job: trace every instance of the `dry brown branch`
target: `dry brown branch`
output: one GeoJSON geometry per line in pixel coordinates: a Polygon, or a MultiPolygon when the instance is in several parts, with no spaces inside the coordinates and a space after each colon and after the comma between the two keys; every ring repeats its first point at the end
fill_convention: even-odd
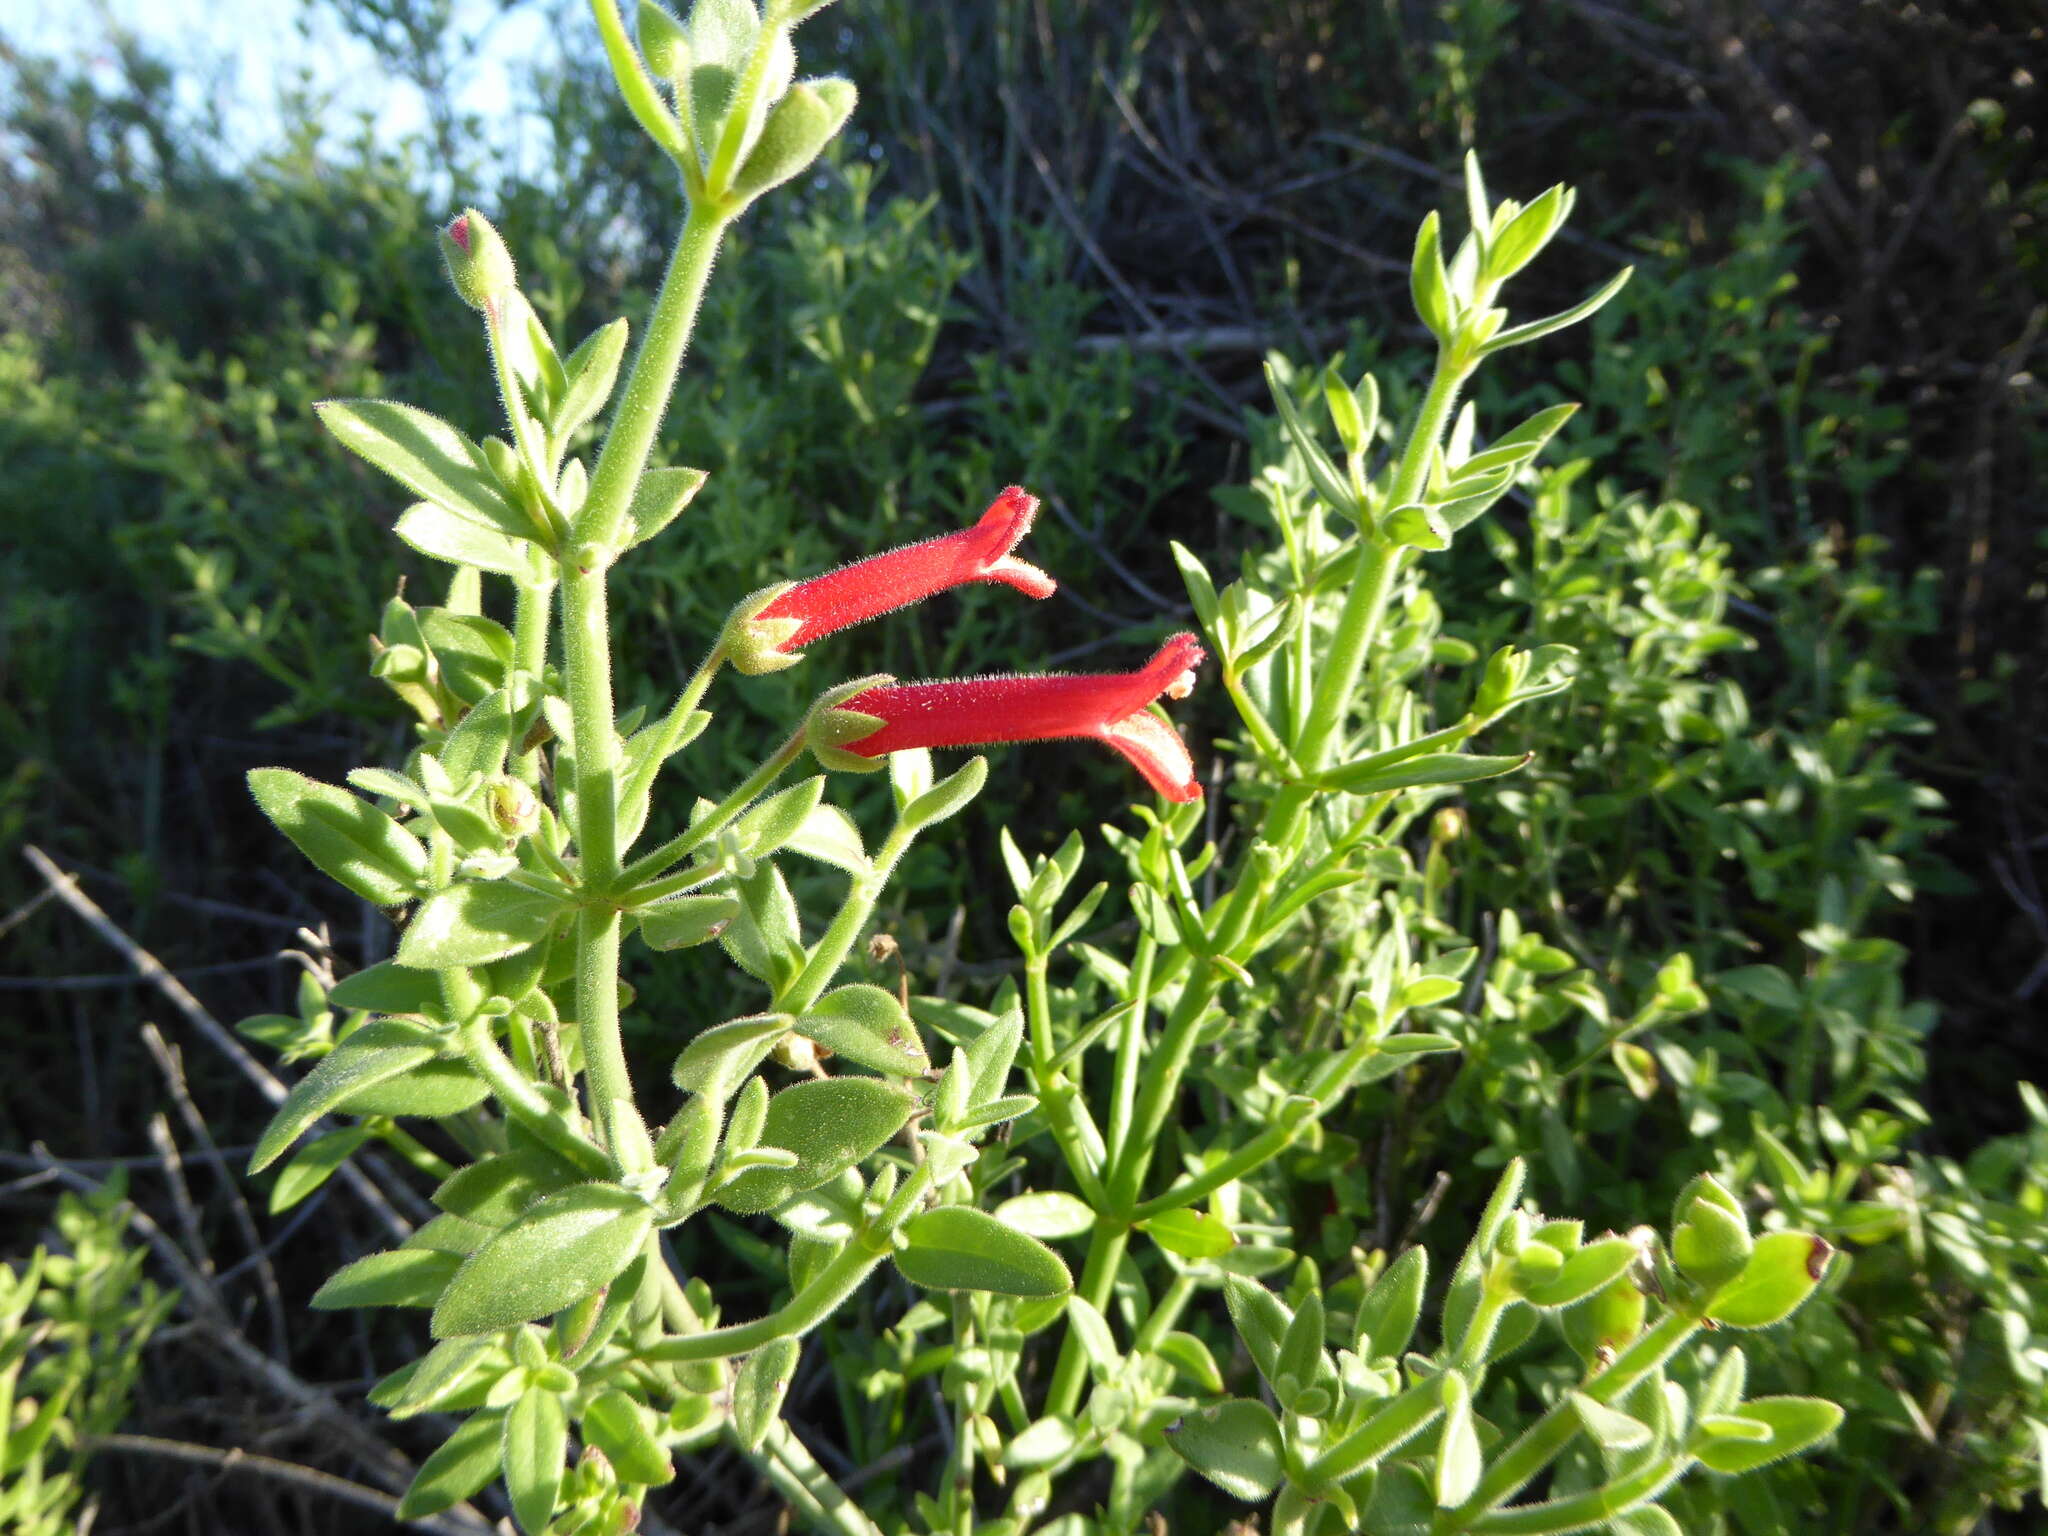
{"type": "MultiPolygon", "coordinates": [[[[158,1457],[211,1467],[223,1472],[247,1472],[283,1482],[376,1512],[396,1522],[400,1501],[382,1492],[320,1470],[239,1449],[227,1449],[152,1436],[128,1434],[110,1434],[88,1438],[82,1448],[88,1455],[109,1451],[158,1457]]],[[[450,1515],[441,1515],[402,1523],[414,1529],[466,1536],[495,1529],[489,1523],[450,1515]]]]}
{"type": "MultiPolygon", "coordinates": [[[[155,985],[193,1027],[236,1066],[270,1104],[278,1104],[286,1097],[287,1087],[255,1058],[231,1031],[220,1024],[190,991],[151,954],[132,939],[83,891],[76,877],[65,872],[37,847],[25,846],[24,856],[58,899],[85,921],[98,935],[125,958],[138,974],[155,985]]],[[[366,1173],[352,1164],[344,1164],[338,1175],[371,1209],[398,1242],[410,1235],[413,1228],[366,1173]]]]}

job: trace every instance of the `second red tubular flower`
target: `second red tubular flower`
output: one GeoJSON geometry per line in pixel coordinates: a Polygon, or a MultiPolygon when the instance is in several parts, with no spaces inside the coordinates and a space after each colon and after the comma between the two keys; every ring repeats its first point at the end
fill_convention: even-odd
{"type": "Polygon", "coordinates": [[[962,747],[996,743],[1076,738],[1096,738],[1120,753],[1167,799],[1185,804],[1203,796],[1188,749],[1178,733],[1148,707],[1159,697],[1186,697],[1204,653],[1195,636],[1185,633],[1170,637],[1143,669],[1123,674],[1003,676],[872,686],[839,702],[832,713],[845,723],[831,732],[835,749],[868,759],[919,747],[962,747]],[[847,716],[867,717],[881,723],[866,734],[855,734],[856,721],[847,716]]]}

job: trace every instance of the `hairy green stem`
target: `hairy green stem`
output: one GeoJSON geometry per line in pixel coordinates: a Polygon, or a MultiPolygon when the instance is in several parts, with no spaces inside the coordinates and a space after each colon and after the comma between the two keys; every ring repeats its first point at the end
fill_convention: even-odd
{"type": "Polygon", "coordinates": [[[621,887],[629,887],[656,876],[716,835],[736,818],[804,752],[807,740],[801,727],[757,768],[748,778],[689,829],[626,867],[620,877],[621,887]]]}
{"type": "MultiPolygon", "coordinates": [[[[1449,1530],[1463,1530],[1483,1512],[1493,1509],[1534,1479],[1570,1443],[1579,1423],[1568,1402],[1561,1402],[1548,1411],[1492,1462],[1471,1496],[1447,1516],[1449,1530]]],[[[1673,1355],[1702,1325],[1698,1317],[1676,1310],[1663,1316],[1603,1370],[1590,1379],[1581,1390],[1598,1402],[1609,1405],[1673,1355]]]]}
{"type": "Polygon", "coordinates": [[[890,1251],[888,1236],[906,1220],[934,1182],[930,1162],[919,1165],[900,1188],[869,1234],[857,1235],[782,1308],[750,1323],[731,1325],[688,1336],[663,1340],[640,1351],[640,1358],[657,1364],[732,1358],[782,1338],[800,1336],[818,1325],[850,1296],[890,1251]]]}
{"type": "Polygon", "coordinates": [[[532,1081],[524,1076],[496,1044],[488,1017],[474,1016],[461,1027],[460,1038],[467,1060],[492,1091],[505,1112],[582,1172],[601,1177],[612,1173],[612,1160],[565,1122],[532,1081]]]}
{"type": "Polygon", "coordinates": [[[1442,1410],[1440,1382],[1433,1377],[1406,1389],[1350,1434],[1330,1445],[1312,1464],[1309,1472],[1316,1485],[1325,1486],[1345,1480],[1400,1446],[1429,1425],[1442,1410]]]}
{"type": "Polygon", "coordinates": [[[1653,1498],[1688,1469],[1694,1459],[1686,1455],[1669,1455],[1658,1459],[1636,1472],[1584,1492],[1485,1515],[1467,1524],[1445,1516],[1433,1527],[1434,1536],[1446,1536],[1463,1531],[1490,1536],[1559,1536],[1596,1527],[1606,1529],[1612,1519],[1653,1498]]]}
{"type": "Polygon", "coordinates": [[[802,972],[776,1000],[777,1011],[799,1014],[811,1008],[839,970],[870,916],[880,895],[916,835],[899,823],[885,839],[866,874],[853,878],[844,904],[828,929],[815,946],[802,972]]]}
{"type": "MultiPolygon", "coordinates": [[[[1127,1247],[1130,1229],[1127,1223],[1106,1217],[1099,1219],[1094,1229],[1078,1294],[1105,1313],[1116,1276],[1127,1247]]],[[[1068,1418],[1077,1408],[1086,1373],[1086,1357],[1077,1334],[1070,1325],[1064,1339],[1046,1399],[1045,1416],[1068,1418]]]]}
{"type": "Polygon", "coordinates": [[[778,1418],[770,1423],[759,1447],[750,1449],[733,1436],[733,1442],[800,1515],[825,1536],[882,1536],[878,1528],[821,1468],[793,1432],[778,1418]]]}

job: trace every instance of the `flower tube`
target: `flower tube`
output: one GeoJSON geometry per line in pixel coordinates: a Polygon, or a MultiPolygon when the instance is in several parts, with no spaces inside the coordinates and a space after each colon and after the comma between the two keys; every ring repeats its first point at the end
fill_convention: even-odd
{"type": "Polygon", "coordinates": [[[830,701],[811,729],[811,745],[830,766],[858,767],[894,751],[933,747],[965,747],[1005,742],[1093,738],[1118,751],[1164,797],[1183,804],[1202,796],[1188,749],[1177,732],[1149,708],[1158,697],[1186,698],[1205,653],[1192,633],[1173,635],[1141,670],[1123,674],[999,676],[903,684],[871,683],[830,701]]]}
{"type": "Polygon", "coordinates": [[[822,575],[754,596],[728,621],[727,644],[735,666],[747,674],[778,670],[799,660],[805,647],[822,637],[930,597],[955,586],[978,582],[1002,583],[1041,600],[1055,591],[1056,583],[1046,572],[1011,555],[1036,519],[1038,500],[1017,486],[1004,489],[974,526],[953,533],[880,553],[822,575]]]}

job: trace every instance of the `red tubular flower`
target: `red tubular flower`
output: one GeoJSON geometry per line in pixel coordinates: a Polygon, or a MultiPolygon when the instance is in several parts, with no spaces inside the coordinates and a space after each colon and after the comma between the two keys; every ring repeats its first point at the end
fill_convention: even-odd
{"type": "Polygon", "coordinates": [[[856,736],[854,719],[832,732],[834,748],[866,759],[919,747],[962,747],[993,743],[1088,737],[1103,741],[1124,756],[1161,795],[1180,803],[1202,798],[1187,747],[1175,730],[1147,707],[1158,697],[1184,698],[1189,693],[1204,652],[1193,634],[1171,636],[1142,670],[1123,674],[1008,676],[871,686],[838,703],[834,712],[880,721],[874,730],[856,736]]]}
{"type": "Polygon", "coordinates": [[[1057,584],[1042,570],[1010,554],[1034,523],[1039,500],[1015,486],[1004,489],[973,527],[885,552],[785,588],[733,627],[734,662],[747,671],[770,671],[796,660],[804,648],[817,639],[932,596],[951,587],[977,582],[998,582],[1040,599],[1051,595],[1057,584]]]}

